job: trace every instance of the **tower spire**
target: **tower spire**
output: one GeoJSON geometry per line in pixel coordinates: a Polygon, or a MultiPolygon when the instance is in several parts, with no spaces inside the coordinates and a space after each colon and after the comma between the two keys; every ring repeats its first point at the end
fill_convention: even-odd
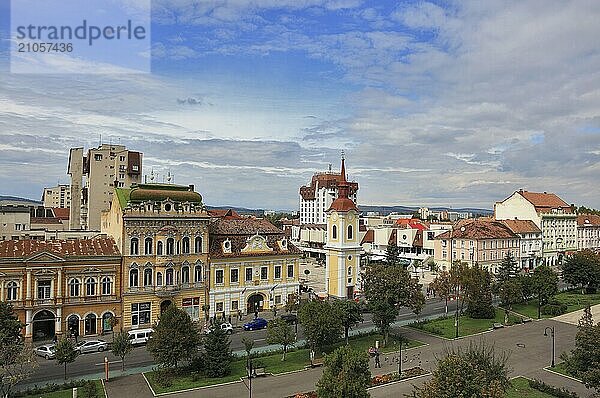
{"type": "Polygon", "coordinates": [[[346,182],[345,162],[345,153],[343,149],[341,152],[341,172],[342,181],[345,182],[346,182]]]}
{"type": "Polygon", "coordinates": [[[348,198],[349,194],[349,184],[348,184],[346,179],[345,162],[345,154],[343,150],[342,149],[341,158],[341,179],[339,183],[338,184],[338,197],[341,198],[348,198]]]}

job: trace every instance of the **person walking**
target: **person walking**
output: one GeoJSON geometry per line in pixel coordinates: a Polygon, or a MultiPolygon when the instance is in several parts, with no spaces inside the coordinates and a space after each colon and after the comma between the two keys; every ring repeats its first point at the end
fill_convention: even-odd
{"type": "Polygon", "coordinates": [[[376,349],[375,354],[375,368],[381,368],[380,358],[380,354],[379,349],[376,349]]]}

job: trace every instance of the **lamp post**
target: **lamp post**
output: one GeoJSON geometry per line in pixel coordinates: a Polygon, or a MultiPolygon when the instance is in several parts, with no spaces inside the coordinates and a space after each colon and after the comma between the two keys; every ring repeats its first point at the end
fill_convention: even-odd
{"type": "Polygon", "coordinates": [[[400,378],[402,375],[402,349],[405,342],[404,338],[401,336],[400,335],[399,342],[399,349],[398,368],[398,374],[400,378]]]}
{"type": "Polygon", "coordinates": [[[556,327],[552,326],[550,327],[546,327],[544,331],[544,336],[548,336],[548,330],[550,330],[550,334],[552,341],[552,350],[551,367],[554,368],[555,366],[555,328],[556,327]]]}
{"type": "Polygon", "coordinates": [[[459,292],[459,284],[457,280],[457,282],[455,290],[456,311],[455,312],[455,338],[459,338],[459,292]]]}

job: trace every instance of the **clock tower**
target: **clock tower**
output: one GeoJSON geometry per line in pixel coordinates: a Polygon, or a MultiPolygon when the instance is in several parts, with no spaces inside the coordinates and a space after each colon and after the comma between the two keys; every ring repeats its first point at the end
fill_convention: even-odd
{"type": "Polygon", "coordinates": [[[350,184],[346,181],[345,160],[342,152],[340,180],[338,184],[338,196],[327,211],[327,239],[324,248],[326,252],[326,286],[328,295],[337,298],[353,299],[359,270],[361,246],[359,240],[359,214],[357,206],[349,197],[350,184]]]}

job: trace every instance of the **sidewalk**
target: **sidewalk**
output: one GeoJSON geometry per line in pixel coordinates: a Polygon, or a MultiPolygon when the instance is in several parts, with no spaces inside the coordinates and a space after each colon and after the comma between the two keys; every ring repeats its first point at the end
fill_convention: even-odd
{"type": "Polygon", "coordinates": [[[111,380],[105,383],[105,387],[108,398],[119,398],[123,397],[130,398],[147,398],[153,396],[144,378],[141,374],[136,374],[134,375],[123,376],[111,380]]]}

